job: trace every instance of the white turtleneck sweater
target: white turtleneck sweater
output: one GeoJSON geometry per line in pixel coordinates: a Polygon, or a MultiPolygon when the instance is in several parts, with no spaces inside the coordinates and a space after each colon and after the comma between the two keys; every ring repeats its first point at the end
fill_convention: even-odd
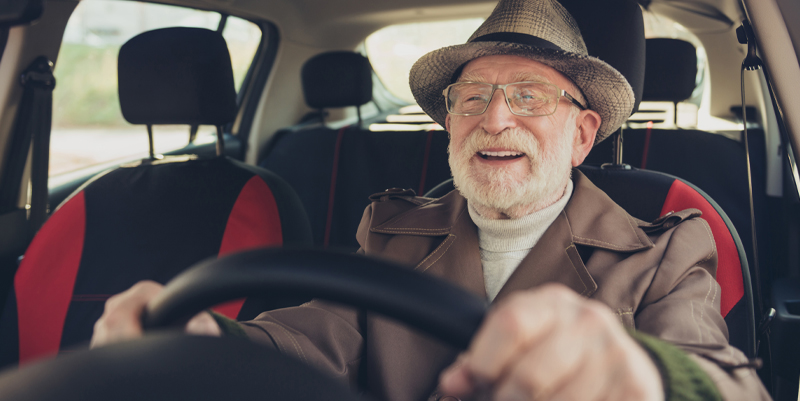
{"type": "Polygon", "coordinates": [[[468,205],[469,215],[478,228],[479,245],[486,291],[489,301],[493,301],[510,276],[556,218],[566,205],[572,193],[573,183],[569,180],[563,196],[553,204],[543,209],[521,218],[508,220],[488,219],[479,215],[472,205],[468,205]]]}

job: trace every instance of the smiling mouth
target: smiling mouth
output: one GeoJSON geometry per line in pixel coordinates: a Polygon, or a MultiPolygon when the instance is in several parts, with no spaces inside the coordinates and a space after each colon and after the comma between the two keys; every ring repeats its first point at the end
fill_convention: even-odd
{"type": "Polygon", "coordinates": [[[513,151],[480,151],[476,154],[485,160],[514,160],[525,156],[525,154],[521,152],[513,151]]]}

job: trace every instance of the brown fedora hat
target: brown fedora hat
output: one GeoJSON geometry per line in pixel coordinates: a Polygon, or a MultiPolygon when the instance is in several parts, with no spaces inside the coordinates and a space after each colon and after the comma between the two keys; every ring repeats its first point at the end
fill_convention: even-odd
{"type": "Polygon", "coordinates": [[[432,119],[443,126],[447,112],[442,91],[457,78],[455,74],[468,62],[477,58],[494,55],[514,55],[531,59],[551,67],[572,80],[585,96],[589,108],[599,113],[602,119],[595,142],[600,142],[620,127],[630,115],[635,103],[633,90],[622,74],[600,59],[589,56],[577,24],[565,8],[555,0],[500,0],[493,12],[465,44],[445,47],[426,54],[415,63],[410,72],[410,85],[416,101],[432,119]]]}

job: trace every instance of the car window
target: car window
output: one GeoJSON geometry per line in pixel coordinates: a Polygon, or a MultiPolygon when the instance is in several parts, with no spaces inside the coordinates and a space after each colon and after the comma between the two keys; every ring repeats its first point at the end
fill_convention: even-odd
{"type": "MultiPolygon", "coordinates": [[[[91,166],[120,162],[146,156],[149,150],[145,126],[128,124],[121,115],[117,89],[117,57],[120,47],[133,36],[149,30],[173,26],[198,27],[217,30],[223,17],[218,13],[165,5],[127,1],[99,0],[82,0],[76,8],[67,25],[54,72],[57,82],[53,95],[53,114],[49,176],[56,176],[91,166]]],[[[231,16],[226,18],[223,33],[230,51],[236,87],[241,87],[261,39],[261,29],[252,22],[231,16]]],[[[156,153],[162,153],[178,149],[188,145],[190,128],[186,126],[154,126],[154,142],[156,153]]],[[[214,142],[215,138],[215,127],[200,127],[194,143],[214,142]]]]}
{"type": "Polygon", "coordinates": [[[367,54],[374,70],[385,87],[395,96],[412,104],[415,102],[408,83],[409,73],[414,62],[426,53],[445,46],[465,43],[472,34],[485,19],[479,18],[457,20],[393,25],[376,31],[367,38],[365,44],[367,54]]]}
{"type": "Polygon", "coordinates": [[[710,82],[706,51],[700,39],[682,25],[667,17],[644,10],[643,14],[645,29],[645,37],[650,38],[668,38],[677,39],[689,42],[697,49],[697,70],[696,87],[690,98],[678,103],[677,107],[671,102],[661,102],[643,101],[639,108],[639,113],[634,114],[628,122],[629,126],[635,128],[644,128],[649,120],[655,123],[650,126],[660,128],[674,128],[699,129],[712,132],[738,131],[742,129],[741,124],[712,116],[709,111],[710,97],[710,82]]]}

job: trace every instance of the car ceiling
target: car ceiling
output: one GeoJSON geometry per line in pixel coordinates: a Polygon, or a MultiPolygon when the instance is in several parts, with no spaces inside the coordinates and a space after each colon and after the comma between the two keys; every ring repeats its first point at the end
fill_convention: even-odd
{"type": "MultiPolygon", "coordinates": [[[[263,19],[276,23],[284,40],[319,48],[352,48],[370,33],[384,26],[411,21],[438,20],[488,16],[497,1],[468,0],[270,0],[166,0],[165,3],[217,10],[248,18],[263,19]]],[[[738,0],[639,0],[644,7],[673,19],[694,32],[728,30],[744,18],[738,0]]]]}

